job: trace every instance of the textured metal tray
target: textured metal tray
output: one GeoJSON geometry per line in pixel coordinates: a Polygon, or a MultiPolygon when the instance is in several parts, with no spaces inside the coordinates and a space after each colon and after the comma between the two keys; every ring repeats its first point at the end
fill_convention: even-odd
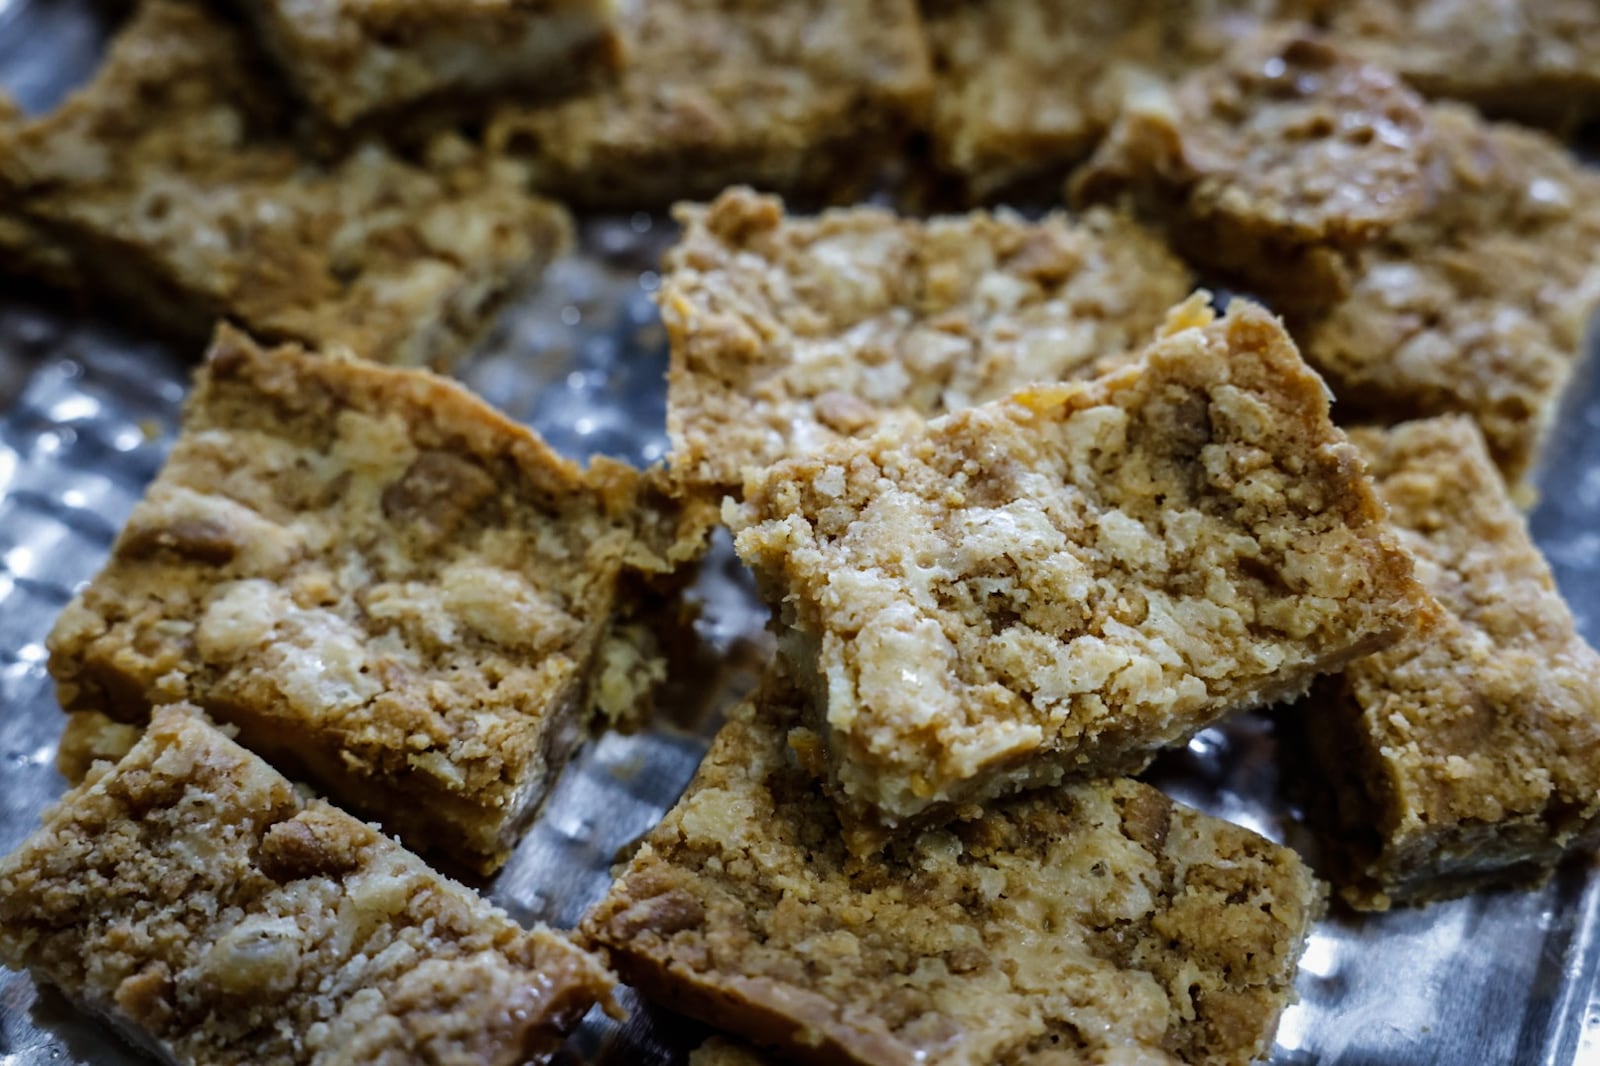
{"type": "MultiPolygon", "coordinates": [[[[193,359],[80,312],[27,299],[0,284],[0,852],[15,847],[65,785],[52,768],[61,719],[44,665],[43,641],[60,607],[102,564],[114,536],[170,445],[193,359]]],[[[1283,1018],[1272,1062],[1305,1066],[1315,1063],[1600,1063],[1600,876],[1579,860],[1539,892],[1502,892],[1364,919],[1339,913],[1319,924],[1303,961],[1297,1003],[1283,1018]]],[[[510,312],[459,373],[475,390],[576,457],[601,451],[646,464],[664,453],[664,339],[651,299],[657,255],[672,234],[662,220],[641,215],[585,222],[580,255],[560,264],[510,312]]],[[[527,839],[486,891],[517,918],[568,926],[607,889],[611,859],[661,817],[692,774],[721,706],[747,685],[770,645],[744,572],[721,539],[692,593],[702,603],[688,684],[671,684],[655,726],[637,737],[608,736],[587,745],[566,772],[527,839]]],[[[1600,375],[1593,367],[1579,379],[1553,438],[1532,526],[1591,641],[1600,641],[1600,375]]],[[[1279,792],[1272,727],[1264,718],[1248,717],[1202,734],[1160,766],[1158,782],[1177,798],[1296,846],[1308,847],[1279,792]]],[[[0,80],[31,110],[46,107],[88,69],[104,36],[90,0],[0,0],[0,80]]],[[[104,1029],[22,975],[0,970],[0,1066],[143,1061],[104,1029]]],[[[623,1026],[593,1012],[565,1054],[571,1062],[680,1063],[703,1030],[630,1000],[631,1020],[623,1026]]]]}

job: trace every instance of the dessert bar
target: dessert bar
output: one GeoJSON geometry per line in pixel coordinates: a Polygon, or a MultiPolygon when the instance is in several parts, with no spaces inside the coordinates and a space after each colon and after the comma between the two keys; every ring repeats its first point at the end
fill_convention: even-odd
{"type": "Polygon", "coordinates": [[[622,21],[627,60],[613,82],[554,105],[507,104],[489,125],[490,147],[527,162],[536,187],[573,204],[633,210],[665,206],[679,199],[708,199],[736,182],[838,202],[862,191],[897,153],[928,100],[930,79],[926,45],[914,0],[651,0],[630,6],[622,21]]]}
{"type": "Polygon", "coordinates": [[[365,357],[403,365],[446,365],[486,327],[502,299],[533,277],[570,242],[570,222],[562,207],[526,194],[522,174],[453,136],[440,135],[414,160],[369,142],[330,162],[312,162],[297,148],[291,115],[238,29],[201,5],[173,0],[144,0],[114,41],[98,75],[54,112],[32,121],[0,122],[0,220],[15,213],[21,225],[0,225],[10,270],[46,262],[55,281],[77,284],[181,338],[201,344],[219,318],[232,319],[264,339],[297,341],[321,348],[346,347],[365,357]]]}
{"type": "Polygon", "coordinates": [[[541,927],[526,930],[470,890],[437,874],[381,833],[320,800],[305,800],[290,782],[185,707],[160,709],[140,742],[117,764],[97,762],[86,781],[45,812],[43,826],[0,862],[0,961],[47,981],[163,1062],[269,1065],[353,1063],[519,1064],[552,1050],[592,1004],[609,998],[612,981],[601,965],[562,935],[541,927]]]}
{"type": "Polygon", "coordinates": [[[588,74],[614,67],[620,59],[615,0],[479,0],[467,5],[441,0],[333,0],[310,7],[292,0],[232,0],[246,14],[297,91],[331,124],[342,127],[375,115],[409,119],[418,102],[441,98],[478,98],[527,91],[555,92],[581,83],[588,74]]]}
{"type": "Polygon", "coordinates": [[[1074,176],[1071,189],[1078,203],[1132,200],[1139,214],[1162,225],[1186,258],[1270,300],[1277,308],[1326,306],[1348,292],[1351,253],[1422,210],[1426,196],[1427,120],[1424,101],[1392,73],[1362,62],[1323,39],[1298,30],[1272,30],[1247,37],[1215,64],[1203,67],[1171,87],[1154,88],[1132,96],[1091,162],[1074,176]]]}
{"type": "Polygon", "coordinates": [[[1600,840],[1600,656],[1582,640],[1522,517],[1504,488],[1474,424],[1456,415],[1354,433],[1423,583],[1443,606],[1435,629],[1353,663],[1339,676],[1320,680],[1297,719],[1311,739],[1312,764],[1331,785],[1324,794],[1334,872],[1348,901],[1364,910],[1459,895],[1493,882],[1540,880],[1563,855],[1600,840]]]}
{"type": "Polygon", "coordinates": [[[1275,318],[1239,299],[1217,321],[1198,296],[1174,312],[1168,331],[1133,365],[1090,382],[1038,387],[907,430],[891,430],[780,463],[746,483],[744,505],[725,507],[740,556],[754,569],[760,593],[776,608],[780,651],[806,687],[842,817],[872,847],[871,829],[959,814],[963,806],[1068,777],[1137,771],[1153,754],[1227,714],[1303,694],[1313,677],[1394,642],[1426,613],[1426,603],[1353,448],[1329,420],[1329,397],[1275,318]]]}
{"type": "Polygon", "coordinates": [[[866,1064],[1052,1062],[1248,1063],[1268,1051],[1279,1013],[1291,999],[1296,962],[1321,904],[1321,888],[1295,854],[1243,829],[1176,804],[1152,787],[1126,779],[1081,784],[996,803],[973,821],[902,836],[881,856],[863,861],[845,847],[831,806],[789,749],[801,718],[793,698],[769,677],[762,695],[733,712],[689,788],[581,925],[582,935],[605,951],[624,980],[664,1006],[708,1021],[787,1061],[866,1064]]]}
{"type": "MultiPolygon", "coordinates": [[[[485,872],[503,862],[554,776],[589,724],[590,676],[616,616],[625,577],[664,572],[693,555],[706,525],[669,511],[649,476],[601,458],[584,471],[453,383],[430,374],[281,348],[265,350],[225,328],[202,370],[170,458],[119,536],[107,567],[65,608],[48,641],[62,705],[138,722],[156,705],[190,700],[237,729],[246,746],[307,776],[345,805],[380,820],[416,850],[441,852],[485,872]]],[[[660,675],[647,669],[612,671],[611,687],[660,675]]]]}
{"type": "Polygon", "coordinates": [[[675,474],[689,483],[736,493],[746,472],[839,439],[921,420],[1007,394],[1023,385],[1090,376],[1114,357],[1141,349],[1192,287],[1191,276],[1158,239],[1121,216],[1096,210],[1074,221],[1057,212],[1031,222],[1008,210],[918,221],[869,207],[829,211],[815,217],[787,217],[777,199],[733,188],[710,205],[678,208],[684,235],[665,258],[660,304],[671,342],[667,414],[675,474]]]}

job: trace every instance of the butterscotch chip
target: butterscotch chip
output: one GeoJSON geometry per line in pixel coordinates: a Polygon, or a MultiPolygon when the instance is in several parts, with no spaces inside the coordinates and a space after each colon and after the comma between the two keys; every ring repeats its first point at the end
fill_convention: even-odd
{"type": "Polygon", "coordinates": [[[596,651],[607,642],[625,572],[664,572],[698,546],[667,539],[646,479],[622,464],[598,459],[585,472],[457,386],[435,376],[283,348],[262,350],[238,333],[224,330],[199,378],[171,457],[120,535],[106,568],[68,605],[49,639],[61,702],[137,723],[157,704],[191,700],[232,726],[251,749],[295,766],[350,806],[377,818],[418,850],[439,851],[486,871],[501,864],[586,725],[596,651]]]}
{"type": "Polygon", "coordinates": [[[609,997],[612,980],[597,961],[546,927],[524,929],[464,886],[443,878],[383,835],[322,801],[303,801],[287,780],[182,706],[159,710],[141,741],[113,769],[103,762],[87,781],[45,812],[44,825],[0,863],[0,961],[54,985],[163,1061],[272,1064],[377,1062],[522,1063],[529,1054],[551,1051],[594,1001],[609,997]],[[306,856],[307,839],[321,851],[306,856]]]}
{"type": "Polygon", "coordinates": [[[1057,212],[1033,223],[1007,210],[917,222],[872,207],[830,211],[813,218],[787,218],[778,199],[734,188],[706,207],[679,207],[683,238],[666,256],[660,302],[672,345],[667,412],[675,473],[690,483],[736,492],[744,473],[837,440],[868,434],[885,426],[906,425],[1006,394],[1026,384],[1089,376],[1109,357],[1142,348],[1192,283],[1189,273],[1156,238],[1121,216],[1097,210],[1074,222],[1057,212]]]}
{"type": "Polygon", "coordinates": [[[556,90],[582,79],[586,71],[610,68],[620,59],[615,0],[480,0],[468,5],[442,0],[335,0],[310,6],[292,0],[238,0],[298,92],[328,121],[340,127],[382,112],[398,120],[400,109],[441,95],[459,98],[530,89],[556,90]]]}
{"type": "MultiPolygon", "coordinates": [[[[884,854],[864,861],[847,850],[831,805],[789,755],[785,734],[801,720],[795,699],[769,680],[765,695],[733,713],[683,798],[652,833],[581,927],[631,985],[667,1007],[704,1019],[788,1060],[827,1063],[1171,1062],[1244,1063],[1266,1053],[1320,898],[1319,885],[1293,853],[1242,829],[1173,803],[1157,790],[1124,778],[1055,789],[993,805],[975,820],[900,837],[884,854]]],[[[749,1063],[754,1055],[730,1050],[702,1061],[749,1063]]]]}
{"type": "Polygon", "coordinates": [[[527,194],[520,176],[457,139],[440,137],[421,161],[408,160],[376,144],[364,144],[331,164],[313,163],[300,154],[290,128],[293,116],[269,90],[271,75],[255,66],[242,32],[196,3],[145,0],[115,40],[95,80],[54,112],[32,122],[0,122],[0,218],[12,213],[18,221],[0,225],[0,243],[23,250],[14,270],[38,270],[57,283],[76,283],[185,338],[204,339],[218,319],[231,318],[262,337],[324,347],[343,346],[371,359],[407,365],[448,363],[487,325],[502,299],[539,272],[570,240],[570,222],[561,207],[527,194]]]}
{"type": "Polygon", "coordinates": [[[780,463],[746,484],[744,506],[725,508],[740,556],[754,569],[761,592],[779,611],[780,651],[808,687],[814,727],[825,742],[832,791],[847,824],[893,826],[1066,777],[1137,770],[1153,753],[1227,714],[1303,693],[1313,677],[1393,642],[1414,623],[1423,597],[1354,450],[1329,420],[1327,393],[1273,317],[1242,300],[1215,322],[1198,297],[1175,312],[1173,326],[1135,365],[1088,383],[1039,387],[902,432],[887,432],[780,463]]]}
{"type": "Polygon", "coordinates": [[[1070,165],[1087,156],[1114,121],[1127,94],[1175,78],[1216,57],[1234,39],[1277,6],[1268,0],[1205,0],[1177,5],[1161,0],[1129,0],[1117,3],[1084,3],[1073,0],[931,0],[925,13],[937,80],[929,128],[936,163],[963,180],[970,195],[986,199],[1037,178],[1059,179],[1070,165]]]}
{"type": "Polygon", "coordinates": [[[1141,213],[1160,222],[1188,258],[1267,296],[1280,306],[1325,305],[1344,295],[1350,282],[1346,255],[1421,211],[1425,202],[1428,129],[1424,102],[1395,76],[1300,30],[1273,30],[1245,39],[1215,65],[1202,68],[1170,88],[1153,89],[1132,97],[1089,165],[1073,177],[1073,194],[1082,203],[1131,198],[1141,213]]]}
{"type": "Polygon", "coordinates": [[[552,106],[507,105],[490,124],[489,146],[528,162],[537,187],[572,203],[626,209],[666,205],[681,198],[706,199],[737,182],[840,200],[861,189],[900,148],[905,134],[926,104],[931,86],[926,45],[914,0],[651,0],[631,6],[622,24],[628,59],[614,83],[552,106]]]}
{"type": "Polygon", "coordinates": [[[1471,421],[1452,416],[1403,424],[1391,430],[1354,433],[1405,545],[1417,559],[1419,579],[1444,607],[1440,625],[1348,666],[1341,676],[1320,681],[1300,719],[1313,740],[1314,761],[1333,785],[1332,835],[1345,897],[1361,909],[1456,896],[1492,882],[1542,879],[1563,855],[1600,838],[1600,658],[1575,631],[1573,619],[1471,421]]]}
{"type": "Polygon", "coordinates": [[[1397,226],[1363,253],[1351,294],[1328,311],[1295,328],[1308,360],[1322,372],[1338,396],[1341,418],[1393,421],[1447,413],[1468,414],[1478,422],[1503,473],[1515,484],[1529,472],[1566,382],[1582,354],[1589,321],[1600,302],[1600,179],[1580,166],[1558,141],[1537,132],[1483,121],[1464,107],[1437,104],[1428,112],[1432,133],[1428,207],[1416,217],[1397,226]]]}

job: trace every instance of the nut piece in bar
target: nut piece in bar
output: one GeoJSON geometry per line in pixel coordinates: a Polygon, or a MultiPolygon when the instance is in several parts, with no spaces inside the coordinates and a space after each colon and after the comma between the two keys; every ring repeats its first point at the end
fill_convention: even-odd
{"type": "Polygon", "coordinates": [[[1493,882],[1540,880],[1564,854],[1600,840],[1600,657],[1575,631],[1573,619],[1470,420],[1453,416],[1353,432],[1404,543],[1417,559],[1417,576],[1444,607],[1439,624],[1427,635],[1410,637],[1315,684],[1309,704],[1294,715],[1311,740],[1312,763],[1330,780],[1328,821],[1336,873],[1346,899],[1363,909],[1456,896],[1493,882]]]}
{"type": "Polygon", "coordinates": [[[268,340],[294,340],[317,348],[346,347],[367,358],[406,365],[446,365],[486,327],[502,299],[540,272],[570,242],[570,222],[562,207],[526,194],[522,176],[456,137],[437,137],[416,161],[369,142],[331,163],[312,162],[297,148],[285,102],[271,93],[272,76],[253,61],[242,32],[200,5],[169,0],[144,0],[116,40],[96,78],[56,111],[37,120],[0,123],[0,238],[16,271],[44,263],[56,281],[74,281],[179,337],[203,341],[219,318],[231,319],[268,340]],[[16,214],[21,225],[5,226],[6,214],[16,214]]]}
{"type": "Polygon", "coordinates": [[[417,1062],[511,1065],[551,1050],[594,1002],[609,999],[612,980],[598,961],[546,927],[525,929],[467,888],[441,876],[379,832],[321,800],[303,800],[289,781],[185,707],[159,710],[141,741],[114,767],[104,763],[44,815],[44,825],[0,863],[0,961],[48,981],[162,1061],[267,1066],[314,1063],[417,1062]]]}
{"type": "Polygon", "coordinates": [[[1215,65],[1202,68],[1170,88],[1156,88],[1130,97],[1114,127],[1087,167],[1074,176],[1071,194],[1080,203],[1131,199],[1139,213],[1161,224],[1187,258],[1285,307],[1326,306],[1346,294],[1350,284],[1348,255],[1422,210],[1426,195],[1427,123],[1425,102],[1393,74],[1360,61],[1324,40],[1297,30],[1273,30],[1247,38],[1215,65]]]}
{"type": "Polygon", "coordinates": [[[931,85],[926,43],[914,0],[651,0],[631,6],[622,23],[628,59],[613,83],[551,106],[506,105],[489,125],[488,144],[530,166],[536,188],[574,204],[635,210],[685,199],[709,199],[729,185],[742,183],[839,202],[864,189],[899,149],[926,105],[931,85]]]}
{"type": "Polygon", "coordinates": [[[1584,352],[1588,324],[1600,301],[1600,177],[1578,164],[1562,144],[1539,132],[1485,122],[1463,106],[1437,105],[1430,109],[1429,204],[1421,214],[1395,227],[1361,254],[1357,278],[1349,296],[1326,312],[1292,324],[1305,356],[1326,378],[1339,399],[1340,419],[1392,422],[1438,414],[1465,413],[1478,421],[1501,472],[1515,485],[1528,474],[1564,387],[1584,352]]]}
{"type": "Polygon", "coordinates": [[[672,345],[667,407],[674,473],[689,483],[737,493],[744,473],[833,441],[923,419],[1009,394],[1024,385],[1090,376],[1116,355],[1141,350],[1192,287],[1192,276],[1159,239],[1123,217],[1096,209],[1073,222],[1057,212],[1032,223],[1007,209],[917,222],[872,207],[830,211],[814,218],[786,218],[779,200],[734,188],[707,207],[679,207],[683,238],[666,256],[660,304],[672,345]]]}
{"type": "Polygon", "coordinates": [[[580,929],[590,943],[603,948],[623,979],[666,1007],[704,1019],[790,1061],[865,1064],[1057,1062],[1246,1063],[1267,1052],[1311,923],[1322,906],[1321,887],[1292,852],[1238,827],[1181,806],[1147,785],[1125,779],[1078,784],[996,803],[974,821],[900,836],[883,855],[862,860],[845,847],[833,809],[789,748],[804,737],[795,698],[770,677],[760,698],[733,712],[685,795],[650,836],[580,929]]]}
{"type": "Polygon", "coordinates": [[[936,165],[962,180],[970,197],[986,200],[1041,181],[1058,182],[1069,166],[1088,155],[1116,118],[1126,94],[1175,78],[1214,58],[1276,5],[1265,0],[1200,0],[1176,5],[1167,0],[1125,0],[1115,3],[1086,3],[1081,0],[930,0],[925,14],[936,76],[929,132],[936,165]]]}
{"type": "Polygon", "coordinates": [[[1314,676],[1392,643],[1427,615],[1427,603],[1352,447],[1330,421],[1327,391],[1273,316],[1242,300],[1215,322],[1199,296],[1175,311],[1170,329],[1136,364],[1088,383],[1035,387],[906,432],[891,431],[782,462],[746,484],[744,506],[726,505],[739,554],[754,569],[761,594],[779,610],[779,650],[807,688],[835,799],[858,847],[873,847],[876,829],[960,815],[962,806],[1071,777],[1137,771],[1155,753],[1225,715],[1303,694],[1314,676]]]}
{"type": "Polygon", "coordinates": [[[233,0],[259,30],[263,41],[296,89],[325,120],[340,127],[377,115],[406,120],[405,110],[422,101],[444,97],[463,100],[516,91],[559,91],[616,65],[620,58],[615,0],[475,0],[470,5],[448,0],[324,0],[310,5],[296,0],[233,0]]]}
{"type": "Polygon", "coordinates": [[[1569,125],[1600,113],[1600,8],[1589,0],[1291,0],[1284,6],[1306,17],[1313,17],[1374,63],[1395,71],[1428,95],[1468,101],[1492,113],[1553,125],[1569,125]]]}
{"type": "Polygon", "coordinates": [[[454,384],[428,373],[283,349],[263,350],[235,331],[222,330],[188,404],[182,433],[166,465],[121,532],[106,568],[67,606],[50,637],[51,667],[64,708],[100,710],[122,721],[140,722],[154,705],[190,700],[240,731],[240,740],[400,835],[416,851],[439,851],[486,872],[501,864],[588,723],[591,669],[612,625],[625,575],[665,572],[697,545],[660,543],[646,475],[602,458],[582,470],[454,384]]]}

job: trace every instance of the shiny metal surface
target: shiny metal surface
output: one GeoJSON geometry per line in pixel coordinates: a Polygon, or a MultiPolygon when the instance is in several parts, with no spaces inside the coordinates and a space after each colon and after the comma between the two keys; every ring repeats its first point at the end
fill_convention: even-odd
{"type": "MultiPolygon", "coordinates": [[[[170,445],[194,352],[175,352],[78,311],[36,303],[0,288],[0,851],[15,847],[65,785],[52,767],[61,718],[44,667],[43,641],[60,606],[100,567],[114,536],[170,445]]],[[[1498,892],[1416,911],[1361,918],[1338,913],[1320,924],[1303,963],[1297,1003],[1282,1022],[1274,1063],[1531,1063],[1547,1066],[1600,1062],[1600,875],[1579,861],[1538,892],[1498,892]]],[[[664,338],[650,300],[656,257],[672,234],[659,219],[637,216],[586,223],[581,254],[561,264],[511,312],[458,373],[492,403],[539,428],[560,450],[580,456],[600,451],[647,463],[664,453],[664,338]]],[[[670,687],[656,725],[645,734],[592,741],[566,771],[529,837],[486,891],[519,919],[568,926],[607,889],[610,862],[669,807],[695,768],[718,707],[747,683],[770,644],[761,630],[765,616],[724,537],[693,590],[702,607],[688,679],[670,687]]],[[[1591,641],[1600,640],[1600,368],[1590,366],[1556,428],[1532,526],[1591,641]]],[[[1249,716],[1203,735],[1160,766],[1158,782],[1177,797],[1278,839],[1308,848],[1280,794],[1271,724],[1249,716]]],[[[0,0],[0,77],[32,110],[47,106],[88,69],[103,37],[90,0],[0,0]]],[[[0,970],[0,1066],[142,1061],[106,1030],[21,975],[0,970]]],[[[634,1003],[626,1026],[593,1013],[564,1056],[571,1062],[680,1063],[702,1030],[634,1003]]]]}

